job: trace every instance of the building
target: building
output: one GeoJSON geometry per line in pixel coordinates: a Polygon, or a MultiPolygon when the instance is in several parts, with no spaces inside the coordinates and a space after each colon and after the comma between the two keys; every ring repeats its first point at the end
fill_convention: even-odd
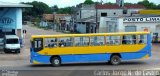
{"type": "Polygon", "coordinates": [[[49,27],[47,28],[51,27],[49,28],[54,28],[54,14],[43,14],[42,19],[40,23],[40,27],[49,27]]]}
{"type": "Polygon", "coordinates": [[[101,17],[100,24],[100,29],[99,29],[101,33],[104,32],[128,32],[143,31],[150,31],[153,39],[153,41],[160,41],[160,39],[157,38],[160,37],[160,15],[138,15],[140,16],[136,16],[126,17],[128,16],[120,17],[101,17]]]}
{"type": "Polygon", "coordinates": [[[1,37],[2,37],[7,34],[13,34],[19,36],[21,39],[23,35],[22,34],[22,8],[33,7],[32,5],[20,4],[12,3],[4,2],[0,2],[0,33],[1,37]]]}
{"type": "Polygon", "coordinates": [[[71,15],[67,14],[54,14],[54,21],[56,24],[57,31],[67,31],[69,28],[70,27],[71,15]]]}
{"type": "MultiPolygon", "coordinates": [[[[81,19],[77,21],[76,20],[76,25],[75,26],[76,32],[81,33],[96,33],[96,27],[97,29],[96,24],[96,18],[97,17],[93,16],[92,17],[81,19]]],[[[99,20],[101,18],[98,18],[98,22],[99,20]]]]}
{"type": "Polygon", "coordinates": [[[115,16],[130,16],[136,12],[141,11],[139,10],[143,10],[146,8],[142,5],[137,4],[125,5],[122,7],[116,4],[111,5],[109,4],[99,5],[99,4],[97,5],[93,4],[89,5],[85,4],[80,4],[82,5],[77,6],[76,16],[76,20],[77,20],[90,17],[92,16],[96,16],[96,9],[99,17],[102,16],[110,17],[115,16]]]}
{"type": "Polygon", "coordinates": [[[89,4],[91,5],[85,4],[81,4],[77,6],[75,10],[76,10],[75,13],[76,11],[75,15],[76,13],[75,17],[76,15],[76,20],[77,20],[90,17],[93,16],[97,15],[96,14],[96,13],[95,9],[96,11],[95,4],[89,4]]]}
{"type": "Polygon", "coordinates": [[[67,14],[43,14],[43,17],[40,23],[40,26],[43,27],[49,27],[55,30],[57,29],[58,30],[66,30],[66,31],[70,29],[69,26],[70,28],[71,15],[67,14]]]}
{"type": "Polygon", "coordinates": [[[100,19],[98,18],[103,17],[112,17],[127,16],[131,16],[138,15],[138,11],[145,9],[146,8],[142,5],[136,4],[128,5],[124,5],[123,7],[116,4],[111,5],[107,4],[101,5],[97,4],[99,5],[91,4],[93,5],[80,4],[82,5],[77,6],[76,18],[75,22],[76,20],[76,30],[81,33],[90,33],[99,32],[98,28],[99,29],[100,28],[98,23],[101,22],[99,21],[100,19]],[[92,30],[92,25],[89,25],[97,22],[97,24],[94,25],[96,25],[95,28],[96,26],[96,31],[88,31],[90,32],[85,31],[85,29],[90,30],[92,30]],[[90,21],[91,20],[93,21],[89,22],[87,22],[87,25],[83,22],[90,21]],[[96,19],[94,20],[92,20],[93,17],[96,19]],[[86,26],[89,26],[88,29],[86,26]],[[81,20],[82,22],[80,22],[81,20]]]}

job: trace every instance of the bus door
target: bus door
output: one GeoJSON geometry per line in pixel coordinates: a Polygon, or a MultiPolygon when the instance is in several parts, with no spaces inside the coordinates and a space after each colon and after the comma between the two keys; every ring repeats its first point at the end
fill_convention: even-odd
{"type": "Polygon", "coordinates": [[[34,39],[33,43],[33,47],[32,45],[34,52],[38,52],[42,50],[43,48],[43,39],[41,38],[38,38],[34,39]]]}

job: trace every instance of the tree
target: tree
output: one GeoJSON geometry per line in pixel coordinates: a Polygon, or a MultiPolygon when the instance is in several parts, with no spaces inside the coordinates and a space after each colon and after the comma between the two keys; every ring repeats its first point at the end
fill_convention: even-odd
{"type": "Polygon", "coordinates": [[[158,6],[157,4],[157,9],[160,9],[160,3],[158,6]]]}
{"type": "Polygon", "coordinates": [[[34,2],[28,2],[26,3],[22,2],[20,3],[33,5],[33,8],[27,8],[24,13],[24,15],[28,15],[34,17],[39,17],[43,15],[41,14],[48,13],[52,13],[52,11],[48,5],[42,2],[32,1],[34,2]]]}
{"type": "Polygon", "coordinates": [[[60,14],[72,14],[72,7],[63,7],[65,8],[60,8],[57,13],[60,14]]]}
{"type": "Polygon", "coordinates": [[[134,3],[125,2],[127,3],[124,3],[124,5],[130,5],[134,3]]]}
{"type": "Polygon", "coordinates": [[[85,0],[84,4],[93,4],[95,3],[91,0],[85,0]]]}
{"type": "Polygon", "coordinates": [[[144,0],[137,3],[143,5],[148,9],[156,9],[158,7],[153,3],[151,1],[151,4],[148,0],[144,0]]]}
{"type": "Polygon", "coordinates": [[[109,5],[114,5],[116,3],[107,2],[109,3],[103,3],[109,5]]]}
{"type": "Polygon", "coordinates": [[[59,9],[57,5],[55,5],[51,7],[52,11],[54,12],[58,12],[59,9]]]}

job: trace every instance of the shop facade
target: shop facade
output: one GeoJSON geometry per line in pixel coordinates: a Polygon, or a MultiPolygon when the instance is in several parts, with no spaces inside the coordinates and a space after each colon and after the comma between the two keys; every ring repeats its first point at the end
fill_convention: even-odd
{"type": "Polygon", "coordinates": [[[156,15],[158,16],[144,16],[128,17],[101,17],[100,28],[101,29],[99,29],[101,33],[104,32],[102,33],[107,32],[130,32],[143,31],[147,31],[151,32],[152,40],[158,42],[156,41],[160,41],[160,16],[156,15]]]}

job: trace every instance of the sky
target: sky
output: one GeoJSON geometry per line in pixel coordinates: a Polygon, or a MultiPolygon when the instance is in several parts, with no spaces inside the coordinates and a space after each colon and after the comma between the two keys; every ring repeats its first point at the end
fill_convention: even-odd
{"type": "MultiPolygon", "coordinates": [[[[26,2],[39,1],[43,2],[49,5],[49,6],[58,5],[58,7],[61,7],[59,8],[63,7],[72,6],[76,5],[80,3],[82,3],[86,0],[5,0],[5,2],[19,3],[20,2],[26,2]]],[[[144,1],[142,0],[124,0],[124,2],[137,3],[139,1],[144,1]]],[[[160,0],[150,0],[148,1],[152,2],[156,4],[160,4],[160,0]]],[[[104,2],[104,3],[109,2],[115,3],[117,1],[115,0],[102,0],[104,2]]],[[[93,0],[94,1],[99,1],[100,3],[101,0],[93,0]]],[[[4,1],[3,0],[3,2],[4,2],[4,1]]]]}

